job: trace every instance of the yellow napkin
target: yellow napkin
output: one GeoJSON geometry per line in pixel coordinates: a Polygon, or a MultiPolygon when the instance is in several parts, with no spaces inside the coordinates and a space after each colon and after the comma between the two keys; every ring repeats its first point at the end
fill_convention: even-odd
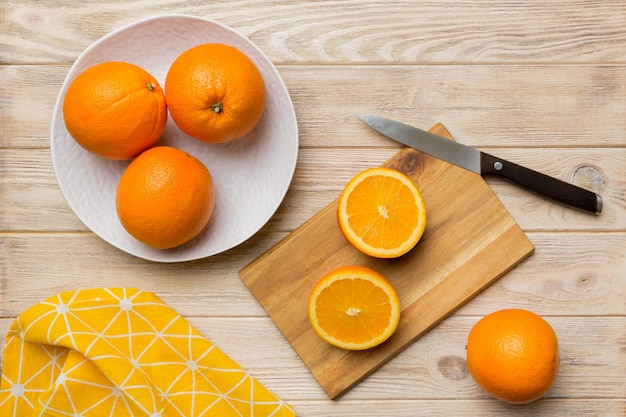
{"type": "Polygon", "coordinates": [[[198,332],[182,317],[152,293],[128,288],[102,288],[60,293],[28,309],[19,316],[8,331],[4,351],[4,361],[0,386],[0,416],[47,416],[96,417],[147,416],[151,417],[266,416],[295,416],[292,408],[274,395],[198,332]]]}

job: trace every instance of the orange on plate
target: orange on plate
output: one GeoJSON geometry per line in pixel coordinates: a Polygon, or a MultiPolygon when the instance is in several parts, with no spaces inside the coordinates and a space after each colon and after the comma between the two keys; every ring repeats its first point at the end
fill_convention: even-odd
{"type": "Polygon", "coordinates": [[[79,74],[70,84],[64,98],[63,113],[66,128],[75,141],[88,151],[106,159],[119,160],[131,159],[156,144],[164,130],[167,120],[167,111],[164,93],[156,79],[141,67],[125,62],[104,62],[91,67],[79,74]]]}
{"type": "Polygon", "coordinates": [[[340,196],[338,204],[338,221],[342,233],[352,245],[365,254],[380,258],[392,258],[401,256],[413,248],[421,238],[426,224],[426,208],[420,191],[410,178],[401,172],[390,168],[380,167],[365,170],[354,177],[345,187],[340,196]]]}
{"type": "Polygon", "coordinates": [[[480,386],[494,397],[509,403],[528,403],[541,397],[551,388],[557,376],[560,361],[557,337],[552,327],[543,318],[532,312],[521,309],[506,309],[489,314],[476,323],[469,333],[467,345],[467,366],[471,375],[480,386]]]}
{"type": "Polygon", "coordinates": [[[264,111],[266,96],[264,80],[256,65],[244,53],[232,46],[221,44],[204,44],[192,48],[184,52],[173,62],[166,76],[165,87],[166,100],[173,120],[180,129],[190,136],[202,141],[217,143],[234,140],[246,135],[257,125],[264,111]]]}
{"type": "Polygon", "coordinates": [[[371,348],[384,342],[394,333],[398,325],[400,317],[400,303],[397,295],[391,284],[380,274],[368,268],[357,266],[344,266],[336,269],[324,276],[316,285],[309,299],[308,312],[310,323],[317,334],[325,341],[337,347],[350,350],[363,350],[371,348]]]}
{"type": "Polygon", "coordinates": [[[116,207],[119,219],[124,228],[136,239],[156,249],[166,249],[178,246],[191,240],[202,231],[210,219],[214,205],[214,189],[211,175],[205,165],[193,156],[181,150],[165,146],[158,146],[147,150],[130,163],[121,176],[116,193],[116,207]]]}

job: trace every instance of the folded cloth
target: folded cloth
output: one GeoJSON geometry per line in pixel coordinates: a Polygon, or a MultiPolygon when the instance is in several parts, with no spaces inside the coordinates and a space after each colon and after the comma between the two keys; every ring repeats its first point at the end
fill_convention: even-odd
{"type": "Polygon", "coordinates": [[[0,416],[49,416],[96,417],[113,416],[186,417],[199,416],[295,416],[293,409],[278,398],[204,337],[181,316],[152,293],[129,288],[101,288],[60,293],[24,311],[11,326],[6,336],[0,393],[0,416]]]}

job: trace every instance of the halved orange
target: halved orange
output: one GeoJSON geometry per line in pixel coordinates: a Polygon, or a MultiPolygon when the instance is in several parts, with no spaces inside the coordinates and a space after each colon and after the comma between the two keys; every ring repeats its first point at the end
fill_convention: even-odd
{"type": "Polygon", "coordinates": [[[338,221],[342,233],[352,245],[365,254],[379,258],[394,258],[403,255],[412,249],[422,237],[426,224],[426,207],[420,191],[412,180],[402,172],[387,167],[377,167],[363,171],[350,180],[341,193],[338,204],[338,221]]]}
{"type": "Polygon", "coordinates": [[[316,284],[309,299],[308,312],[310,323],[317,334],[324,340],[334,346],[349,350],[365,350],[376,346],[387,340],[395,331],[398,325],[400,317],[400,303],[395,289],[382,275],[371,269],[359,266],[344,266],[333,270],[326,275],[316,284]]]}

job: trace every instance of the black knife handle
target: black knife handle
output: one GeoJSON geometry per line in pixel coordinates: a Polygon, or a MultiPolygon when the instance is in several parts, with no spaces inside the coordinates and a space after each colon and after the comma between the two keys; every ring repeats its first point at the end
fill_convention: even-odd
{"type": "Polygon", "coordinates": [[[590,213],[599,214],[602,209],[602,198],[597,194],[574,185],[549,176],[494,156],[481,152],[481,175],[496,175],[504,178],[538,193],[555,201],[590,213]]]}

